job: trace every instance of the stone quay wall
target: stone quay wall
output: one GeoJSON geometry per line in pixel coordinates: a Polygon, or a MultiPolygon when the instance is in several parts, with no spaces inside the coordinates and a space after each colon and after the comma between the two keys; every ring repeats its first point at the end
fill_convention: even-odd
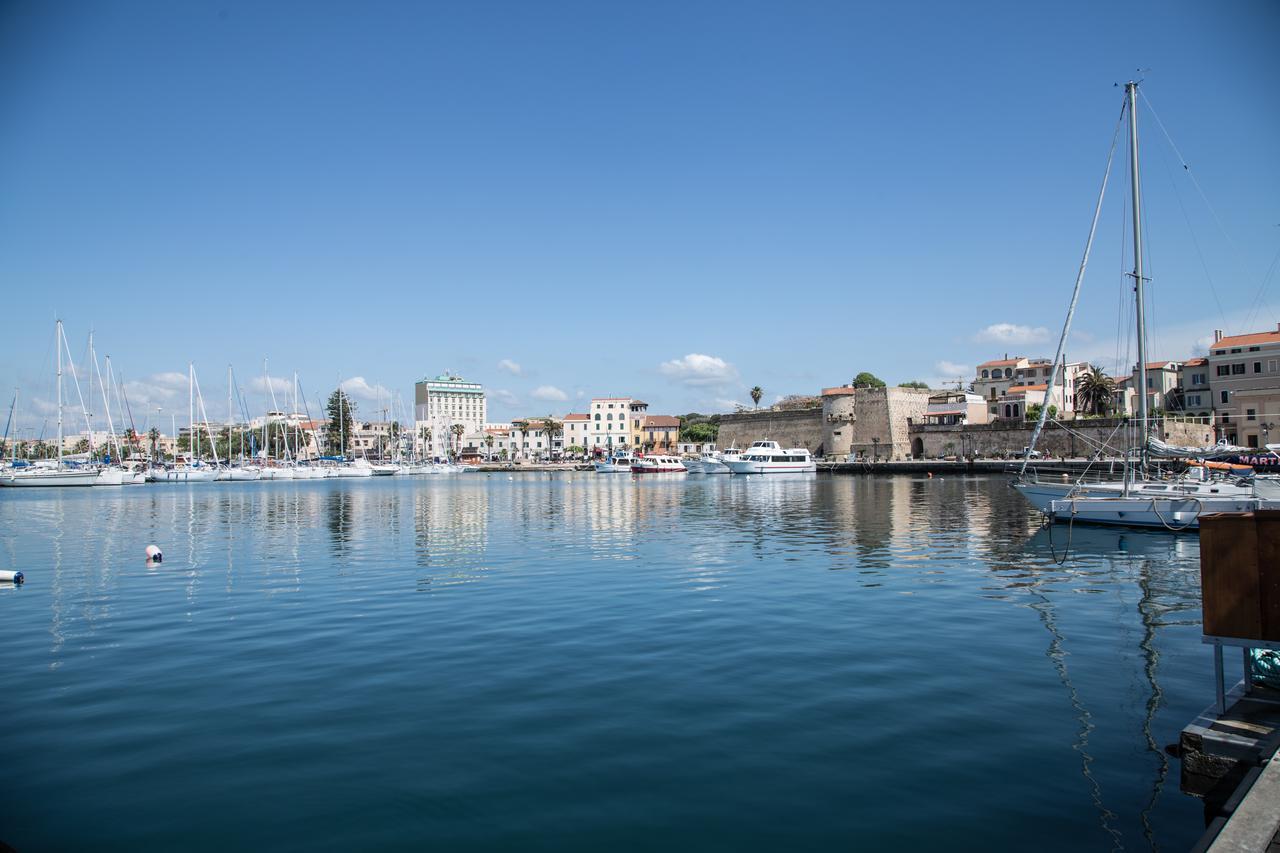
{"type": "MultiPolygon", "coordinates": [[[[931,459],[949,456],[980,458],[1020,458],[1024,447],[1029,445],[1034,427],[1034,422],[997,421],[988,424],[958,425],[911,424],[909,431],[913,457],[931,459]]],[[[1048,421],[1037,443],[1037,449],[1047,457],[1089,457],[1105,444],[1110,446],[1104,455],[1117,456],[1132,439],[1137,423],[1121,419],[1090,419],[1064,422],[1048,421]]],[[[1174,444],[1199,446],[1212,443],[1211,430],[1207,425],[1166,419],[1153,425],[1152,435],[1174,444]]]]}
{"type": "Polygon", "coordinates": [[[722,415],[716,444],[722,449],[732,447],[744,449],[756,440],[775,440],[784,448],[802,447],[817,455],[823,442],[823,417],[821,408],[783,411],[763,410],[722,415]]]}

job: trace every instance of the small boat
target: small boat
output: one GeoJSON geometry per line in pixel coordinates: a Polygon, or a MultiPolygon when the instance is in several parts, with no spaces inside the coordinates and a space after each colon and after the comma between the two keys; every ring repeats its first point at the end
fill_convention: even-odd
{"type": "Polygon", "coordinates": [[[632,474],[676,473],[687,473],[688,470],[682,460],[676,457],[659,455],[639,457],[634,460],[630,469],[632,474]]]}
{"type": "Polygon", "coordinates": [[[392,463],[385,464],[379,463],[377,464],[372,464],[372,476],[392,476],[398,474],[401,470],[399,465],[392,463]]]}
{"type": "Polygon", "coordinates": [[[594,463],[594,470],[598,473],[630,473],[637,458],[632,453],[623,451],[612,455],[607,458],[594,463]]]}
{"type": "Polygon", "coordinates": [[[227,479],[234,481],[256,481],[261,479],[263,469],[254,465],[236,465],[227,469],[228,473],[227,479]]]}
{"type": "Polygon", "coordinates": [[[807,473],[816,472],[816,463],[807,449],[801,448],[783,449],[776,441],[764,440],[755,442],[735,459],[724,459],[723,463],[733,474],[798,473],[807,473]]]}
{"type": "Polygon", "coordinates": [[[699,459],[700,472],[704,474],[727,474],[732,473],[726,462],[739,459],[742,452],[736,448],[731,448],[723,451],[715,450],[704,452],[699,459]]]}

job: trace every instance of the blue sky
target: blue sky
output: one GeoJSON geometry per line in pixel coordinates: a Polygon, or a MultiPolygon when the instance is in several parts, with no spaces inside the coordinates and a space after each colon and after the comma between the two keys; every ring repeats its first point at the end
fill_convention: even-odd
{"type": "MultiPolygon", "coordinates": [[[[1207,207],[1148,112],[1142,117],[1155,357],[1186,357],[1215,327],[1242,333],[1280,320],[1280,109],[1280,7],[1273,2],[959,3],[138,3],[107,4],[12,2],[0,7],[0,279],[7,322],[0,340],[0,388],[23,386],[23,423],[41,422],[52,398],[52,318],[62,316],[78,358],[89,330],[128,380],[134,409],[186,408],[183,374],[194,359],[211,409],[224,410],[226,364],[233,363],[256,407],[264,357],[277,377],[297,369],[312,400],[346,377],[368,413],[379,385],[411,401],[413,380],[449,368],[489,386],[491,419],[580,409],[588,396],[636,394],[661,412],[725,410],[759,383],[769,399],[840,383],[867,369],[890,381],[948,379],[1002,353],[1052,354],[1122,96],[1116,84],[1144,69],[1144,90],[1212,205],[1207,207]]],[[[1107,362],[1133,348],[1120,343],[1125,173],[1112,183],[1069,356],[1107,362]]]]}

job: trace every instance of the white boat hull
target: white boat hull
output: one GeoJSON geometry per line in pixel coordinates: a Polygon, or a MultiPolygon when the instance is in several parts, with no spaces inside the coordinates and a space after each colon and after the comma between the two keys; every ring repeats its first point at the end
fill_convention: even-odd
{"type": "Polygon", "coordinates": [[[1132,527],[1146,527],[1176,530],[1196,530],[1201,514],[1224,512],[1247,512],[1261,508],[1265,502],[1255,499],[1224,498],[1202,499],[1193,498],[1095,497],[1056,499],[1049,503],[1047,515],[1050,521],[1059,522],[1097,524],[1132,527]]]}
{"type": "Polygon", "coordinates": [[[93,470],[83,471],[48,469],[24,469],[17,471],[7,472],[0,480],[0,486],[15,487],[91,486],[96,485],[99,473],[93,470]]]}
{"type": "Polygon", "coordinates": [[[732,474],[802,473],[812,473],[817,471],[816,462],[810,460],[806,462],[760,462],[745,460],[736,460],[723,463],[732,474]]]}
{"type": "Polygon", "coordinates": [[[213,468],[185,469],[164,470],[162,480],[168,482],[212,482],[217,474],[213,468]]]}

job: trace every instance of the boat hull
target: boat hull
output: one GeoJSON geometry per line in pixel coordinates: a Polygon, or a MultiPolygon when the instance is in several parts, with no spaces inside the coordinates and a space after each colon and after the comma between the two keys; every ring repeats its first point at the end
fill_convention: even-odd
{"type": "Polygon", "coordinates": [[[6,474],[0,478],[0,486],[13,487],[92,486],[97,484],[99,471],[65,471],[37,469],[29,471],[25,470],[6,474]]]}

